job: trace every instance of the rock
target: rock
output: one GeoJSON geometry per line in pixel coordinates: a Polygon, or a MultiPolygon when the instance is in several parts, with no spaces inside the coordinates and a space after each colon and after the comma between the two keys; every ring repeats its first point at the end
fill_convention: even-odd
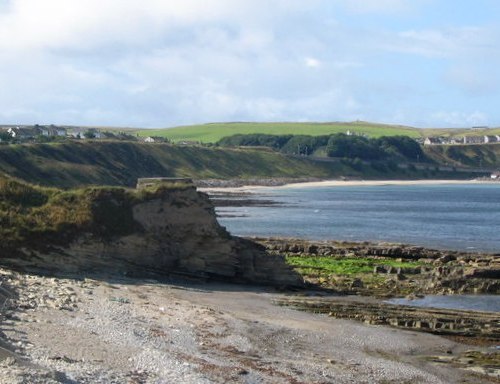
{"type": "Polygon", "coordinates": [[[373,273],[380,274],[387,274],[388,272],[388,270],[386,266],[380,265],[378,265],[374,267],[374,269],[373,273]]]}
{"type": "Polygon", "coordinates": [[[318,252],[318,246],[313,244],[309,244],[311,245],[306,246],[305,250],[307,254],[317,254],[318,252]]]}
{"type": "Polygon", "coordinates": [[[444,264],[449,262],[452,261],[456,260],[456,258],[455,256],[450,254],[445,254],[447,255],[442,256],[437,259],[436,258],[436,262],[444,264]]]}
{"type": "MultiPolygon", "coordinates": [[[[131,208],[133,219],[140,229],[127,235],[104,238],[86,233],[82,233],[71,243],[63,245],[44,244],[41,248],[23,250],[14,259],[0,252],[3,262],[12,266],[54,268],[61,273],[83,273],[87,271],[108,271],[140,277],[148,276],[151,272],[164,275],[174,274],[187,279],[212,279],[236,282],[247,282],[280,286],[303,286],[303,280],[293,269],[286,264],[282,256],[268,254],[262,246],[252,241],[232,236],[218,223],[213,205],[206,194],[198,193],[194,187],[162,189],[140,198],[131,208]]],[[[304,252],[304,246],[298,242],[289,247],[292,252],[304,252]]],[[[51,281],[56,291],[60,282],[57,278],[51,281]]],[[[27,309],[34,304],[28,299],[23,303],[27,309]]],[[[71,301],[60,305],[69,308],[71,301]]]]}
{"type": "Polygon", "coordinates": [[[363,288],[364,286],[363,281],[361,279],[357,278],[351,282],[351,288],[363,288]]]}

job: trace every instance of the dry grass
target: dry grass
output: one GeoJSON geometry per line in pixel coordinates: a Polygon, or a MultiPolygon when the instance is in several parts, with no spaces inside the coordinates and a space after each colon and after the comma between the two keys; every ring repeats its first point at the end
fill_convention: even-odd
{"type": "Polygon", "coordinates": [[[0,237],[2,241],[1,249],[11,249],[21,246],[28,246],[43,247],[47,244],[66,244],[75,238],[78,234],[87,233],[104,238],[126,235],[143,229],[133,218],[132,207],[139,202],[163,195],[167,189],[176,189],[189,188],[189,186],[181,184],[173,186],[166,186],[162,185],[138,191],[123,188],[105,187],[91,187],[69,190],[62,190],[54,188],[45,188],[31,185],[8,178],[0,177],[0,237]]]}

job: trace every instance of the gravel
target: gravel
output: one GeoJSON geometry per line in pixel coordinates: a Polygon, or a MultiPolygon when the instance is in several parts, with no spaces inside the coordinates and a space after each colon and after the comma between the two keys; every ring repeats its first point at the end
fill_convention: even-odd
{"type": "Polygon", "coordinates": [[[57,278],[15,273],[0,269],[0,307],[4,308],[0,336],[9,352],[0,356],[0,383],[350,383],[456,383],[482,383],[479,379],[452,368],[427,362],[424,356],[461,348],[461,346],[436,336],[360,324],[275,306],[271,302],[280,294],[257,288],[226,285],[180,286],[113,277],[104,279],[78,278],[57,278]]]}

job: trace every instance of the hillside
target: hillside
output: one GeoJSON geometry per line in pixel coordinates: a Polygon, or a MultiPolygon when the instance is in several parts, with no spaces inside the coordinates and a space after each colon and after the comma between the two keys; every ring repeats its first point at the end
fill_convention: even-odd
{"type": "Polygon", "coordinates": [[[358,134],[363,134],[373,138],[384,136],[396,136],[401,135],[416,138],[421,138],[429,136],[467,136],[496,135],[500,134],[500,128],[482,129],[458,128],[416,128],[407,126],[371,123],[359,121],[360,122],[303,123],[286,122],[280,123],[233,122],[229,123],[215,123],[183,126],[161,129],[141,129],[134,132],[143,137],[151,135],[165,137],[173,141],[197,141],[205,143],[214,143],[225,137],[237,134],[261,134],[284,135],[288,134],[295,135],[309,135],[313,136],[328,135],[338,133],[344,133],[349,130],[358,134]]]}
{"type": "Polygon", "coordinates": [[[314,161],[306,157],[288,156],[268,150],[250,149],[210,148],[195,146],[182,146],[166,144],[151,144],[132,142],[94,141],[0,146],[0,173],[4,173],[29,182],[47,186],[54,186],[66,188],[85,185],[102,185],[135,186],[137,179],[141,177],[190,177],[196,179],[216,178],[220,179],[241,178],[314,177],[318,178],[355,177],[370,179],[466,178],[472,175],[438,172],[433,165],[422,170],[412,169],[401,169],[394,163],[367,163],[354,159],[323,161],[314,161]]]}
{"type": "Polygon", "coordinates": [[[177,127],[166,129],[142,130],[136,132],[141,136],[147,136],[152,135],[165,137],[173,141],[191,140],[207,143],[212,143],[216,142],[222,138],[236,134],[251,134],[255,133],[279,135],[289,134],[296,135],[310,135],[314,136],[325,135],[336,133],[344,133],[348,130],[361,134],[365,134],[371,137],[402,135],[416,138],[422,136],[419,129],[409,127],[393,125],[376,124],[364,122],[340,123],[256,123],[236,122],[234,123],[217,123],[177,127]]]}
{"type": "Polygon", "coordinates": [[[496,170],[500,169],[500,144],[487,144],[485,145],[444,145],[424,146],[424,151],[428,157],[441,164],[460,167],[463,166],[496,170]]]}
{"type": "Polygon", "coordinates": [[[150,144],[131,142],[96,142],[76,142],[41,144],[0,146],[0,171],[26,181],[48,186],[71,187],[86,185],[105,185],[134,186],[139,177],[156,177],[230,178],[271,177],[329,177],[343,169],[331,170],[327,164],[317,164],[301,158],[289,158],[271,151],[255,150],[222,149],[187,146],[178,146],[166,144],[150,144]]]}

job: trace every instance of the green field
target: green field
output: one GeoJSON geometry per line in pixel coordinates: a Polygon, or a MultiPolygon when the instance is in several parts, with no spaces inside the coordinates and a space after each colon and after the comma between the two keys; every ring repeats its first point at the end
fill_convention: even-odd
{"type": "Polygon", "coordinates": [[[361,134],[365,134],[371,137],[402,135],[416,138],[422,136],[422,130],[415,128],[393,125],[376,124],[364,122],[342,123],[249,123],[239,122],[237,123],[217,123],[176,127],[165,129],[156,129],[138,130],[137,133],[141,136],[148,136],[152,135],[165,137],[176,142],[184,140],[195,141],[206,143],[214,143],[224,137],[236,134],[251,134],[255,133],[280,135],[285,134],[318,136],[339,133],[344,133],[348,130],[361,134]]]}
{"type": "Polygon", "coordinates": [[[468,136],[473,136],[496,135],[500,135],[500,128],[473,129],[469,129],[441,128],[429,128],[427,129],[422,129],[424,136],[441,136],[445,137],[468,136]]]}

